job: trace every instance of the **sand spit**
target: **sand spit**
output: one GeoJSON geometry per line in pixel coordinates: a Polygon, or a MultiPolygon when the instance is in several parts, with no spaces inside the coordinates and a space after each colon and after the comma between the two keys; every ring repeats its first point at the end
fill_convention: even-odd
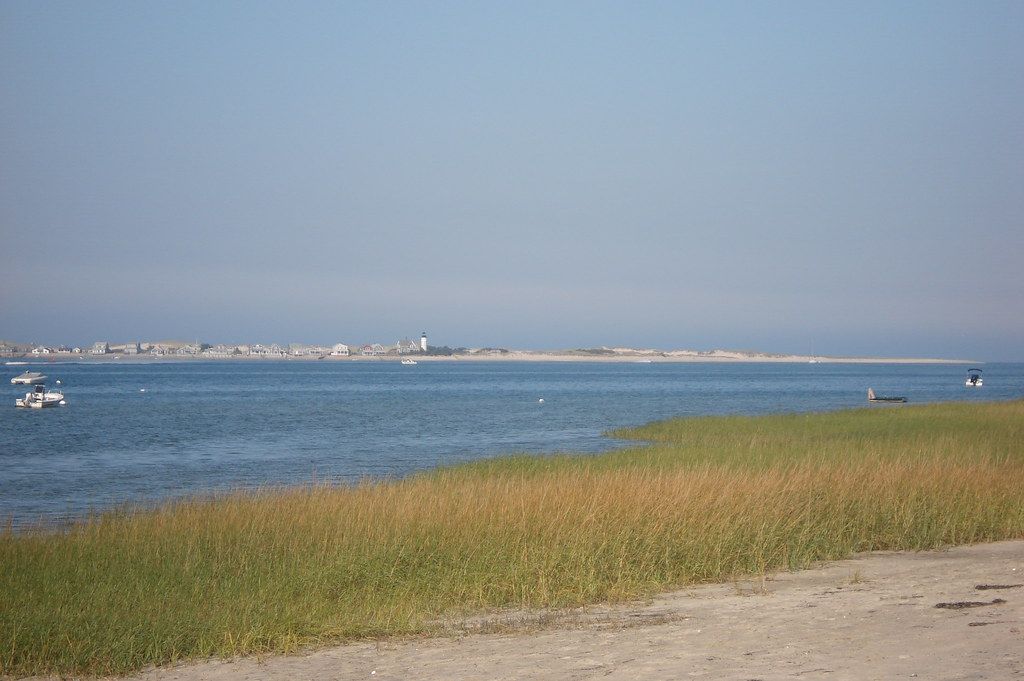
{"type": "MultiPolygon", "coordinates": [[[[837,364],[979,364],[974,360],[927,358],[910,358],[816,357],[797,355],[777,355],[723,351],[712,353],[693,353],[686,351],[653,351],[649,353],[596,355],[568,353],[511,351],[504,354],[487,354],[455,355],[448,357],[415,357],[417,362],[430,361],[480,361],[571,362],[638,363],[794,363],[837,364]]],[[[395,359],[391,358],[350,357],[354,361],[395,359]]]]}
{"type": "MultiPolygon", "coordinates": [[[[501,352],[473,351],[451,355],[407,355],[418,363],[433,362],[586,362],[609,363],[799,363],[822,364],[947,364],[954,365],[981,364],[980,360],[932,358],[836,357],[801,355],[792,355],[731,351],[702,352],[685,350],[664,351],[615,349],[614,351],[598,353],[574,351],[538,351],[512,350],[501,352]]],[[[4,359],[28,361],[33,364],[116,362],[122,364],[196,362],[200,361],[261,362],[285,361],[296,362],[388,362],[397,363],[406,356],[391,355],[309,356],[290,356],[267,358],[245,355],[221,357],[167,355],[163,356],[110,354],[97,356],[81,355],[61,355],[48,357],[44,360],[23,355],[13,356],[4,359]]]]}
{"type": "Polygon", "coordinates": [[[452,635],[440,638],[351,644],[302,655],[212,662],[152,670],[132,678],[150,681],[194,681],[324,679],[427,679],[676,679],[696,677],[714,679],[818,679],[858,681],[900,679],[1024,679],[1024,540],[918,553],[873,552],[801,572],[779,574],[767,579],[696,587],[658,597],[651,603],[555,613],[509,613],[452,625],[452,635]]]}

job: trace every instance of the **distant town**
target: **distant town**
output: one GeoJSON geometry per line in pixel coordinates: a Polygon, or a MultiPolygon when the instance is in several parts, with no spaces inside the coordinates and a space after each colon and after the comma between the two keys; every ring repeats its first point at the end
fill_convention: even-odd
{"type": "Polygon", "coordinates": [[[342,343],[327,345],[291,343],[286,345],[271,343],[215,344],[178,341],[112,343],[98,340],[88,347],[62,345],[54,346],[8,342],[0,342],[0,355],[5,357],[114,356],[165,358],[200,358],[221,359],[244,358],[270,358],[279,359],[292,357],[313,358],[344,357],[373,357],[404,356],[416,354],[427,356],[448,356],[458,353],[508,353],[505,349],[482,348],[478,349],[438,347],[430,347],[425,331],[417,341],[406,338],[390,344],[372,343],[353,345],[342,343]]]}
{"type": "Polygon", "coordinates": [[[174,341],[112,343],[108,341],[97,341],[87,347],[63,345],[54,346],[0,340],[0,357],[11,359],[70,360],[78,359],[89,360],[119,359],[156,360],[306,359],[325,360],[401,359],[408,363],[424,360],[458,359],[463,360],[691,362],[769,362],[855,363],[976,363],[977,360],[926,358],[872,357],[849,357],[771,353],[749,350],[704,350],[682,349],[668,350],[608,346],[554,350],[530,350],[495,347],[468,348],[431,345],[425,331],[416,341],[407,338],[388,344],[376,342],[360,344],[336,343],[332,345],[308,344],[247,343],[235,344],[174,341]]]}

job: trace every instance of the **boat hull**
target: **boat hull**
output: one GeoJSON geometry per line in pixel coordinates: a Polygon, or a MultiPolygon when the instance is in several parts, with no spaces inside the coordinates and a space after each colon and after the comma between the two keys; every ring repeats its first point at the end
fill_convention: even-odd
{"type": "Polygon", "coordinates": [[[57,392],[35,393],[27,393],[24,398],[16,398],[16,407],[36,409],[62,406],[66,404],[64,393],[57,392]]]}
{"type": "Polygon", "coordinates": [[[867,392],[867,396],[869,403],[904,403],[908,400],[903,396],[877,396],[870,387],[867,392]]]}
{"type": "Polygon", "coordinates": [[[46,408],[59,406],[62,400],[58,399],[50,400],[34,400],[16,399],[16,406],[24,408],[46,408]]]}

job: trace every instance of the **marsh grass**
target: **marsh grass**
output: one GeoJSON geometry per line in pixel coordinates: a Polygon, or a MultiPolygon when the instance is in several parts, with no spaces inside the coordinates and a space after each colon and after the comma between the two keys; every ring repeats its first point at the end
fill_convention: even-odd
{"type": "Polygon", "coordinates": [[[0,673],[120,673],[188,658],[293,651],[306,646],[351,639],[431,633],[447,622],[496,608],[541,609],[646,597],[660,590],[701,582],[736,580],[874,549],[923,549],[1024,536],[1024,401],[978,405],[950,404],[805,415],[680,419],[613,433],[614,437],[643,440],[633,447],[597,456],[509,456],[433,471],[397,481],[266,490],[171,503],[153,510],[102,513],[64,530],[0,531],[0,673]]]}

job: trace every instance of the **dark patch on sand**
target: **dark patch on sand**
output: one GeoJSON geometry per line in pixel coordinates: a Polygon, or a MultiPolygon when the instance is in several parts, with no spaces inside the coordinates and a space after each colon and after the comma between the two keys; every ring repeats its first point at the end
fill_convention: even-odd
{"type": "Polygon", "coordinates": [[[945,602],[936,604],[934,607],[938,608],[953,609],[962,609],[979,607],[1002,604],[1007,602],[1003,599],[997,598],[990,602],[976,601],[945,602]]]}

